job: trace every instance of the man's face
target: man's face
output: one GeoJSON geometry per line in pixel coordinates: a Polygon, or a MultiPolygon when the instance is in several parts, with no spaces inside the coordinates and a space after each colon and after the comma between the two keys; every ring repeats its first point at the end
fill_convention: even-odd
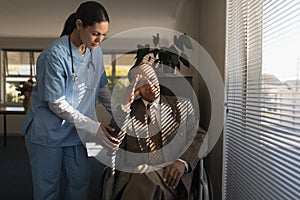
{"type": "Polygon", "coordinates": [[[152,102],[157,98],[159,97],[160,91],[159,82],[157,77],[156,74],[151,66],[145,65],[146,66],[141,66],[140,68],[142,71],[142,77],[138,82],[137,84],[140,95],[143,99],[147,101],[152,102]]]}

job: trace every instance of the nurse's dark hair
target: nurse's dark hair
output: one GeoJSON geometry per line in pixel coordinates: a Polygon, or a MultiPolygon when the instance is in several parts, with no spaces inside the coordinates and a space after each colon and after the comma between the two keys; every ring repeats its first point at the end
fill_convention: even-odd
{"type": "Polygon", "coordinates": [[[81,4],[80,5],[76,12],[77,14],[77,18],[81,20],[82,20],[83,26],[83,27],[92,26],[96,23],[107,22],[109,22],[109,18],[106,10],[100,3],[93,1],[88,1],[81,4]]]}
{"type": "Polygon", "coordinates": [[[88,1],[81,4],[80,5],[75,13],[73,13],[66,19],[63,30],[60,36],[69,35],[72,33],[76,26],[76,20],[79,19],[83,22],[83,27],[92,26],[96,23],[107,22],[109,22],[109,18],[106,10],[100,3],[92,1],[88,1]]]}

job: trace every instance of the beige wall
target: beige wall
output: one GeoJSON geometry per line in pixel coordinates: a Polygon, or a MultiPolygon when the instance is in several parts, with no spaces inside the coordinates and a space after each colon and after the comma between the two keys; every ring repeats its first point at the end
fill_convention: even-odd
{"type": "Polygon", "coordinates": [[[0,38],[0,48],[3,49],[9,48],[10,49],[42,49],[49,45],[53,40],[53,38],[0,38]]]}
{"type": "MultiPolygon", "coordinates": [[[[224,77],[225,55],[225,44],[226,0],[184,0],[179,13],[178,12],[176,28],[178,31],[185,32],[194,39],[198,41],[201,46],[208,52],[214,61],[223,77],[224,77]]],[[[205,159],[205,166],[209,176],[213,190],[213,199],[217,200],[222,199],[222,169],[223,147],[223,136],[221,135],[219,140],[213,149],[205,159]]],[[[194,79],[195,88],[198,95],[201,114],[201,125],[206,128],[209,124],[210,114],[210,101],[209,94],[200,75],[200,77],[194,79]]]]}
{"type": "MultiPolygon", "coordinates": [[[[207,50],[213,59],[217,66],[223,78],[224,77],[225,63],[225,49],[226,15],[226,0],[201,0],[200,19],[200,42],[203,47],[207,50]]],[[[206,167],[211,181],[212,179],[213,193],[213,197],[217,200],[222,199],[222,175],[223,153],[223,134],[222,134],[214,148],[207,157],[205,161],[206,167]]]]}

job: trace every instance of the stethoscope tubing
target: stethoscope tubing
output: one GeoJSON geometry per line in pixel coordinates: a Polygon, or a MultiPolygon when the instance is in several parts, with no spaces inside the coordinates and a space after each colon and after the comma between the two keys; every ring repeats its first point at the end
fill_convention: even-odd
{"type": "MultiPolygon", "coordinates": [[[[71,58],[71,62],[72,78],[73,82],[74,82],[78,81],[78,77],[76,73],[75,74],[74,66],[73,55],[72,50],[70,37],[68,37],[69,49],[70,54],[71,58]]],[[[90,84],[86,84],[87,89],[92,89],[91,87],[91,83],[92,85],[94,81],[95,71],[96,70],[95,67],[94,62],[93,64],[92,51],[91,54],[90,59],[91,59],[88,63],[88,67],[87,78],[88,82],[90,80],[89,73],[90,65],[92,65],[93,71],[93,78],[91,82],[88,83],[90,84]]]]}

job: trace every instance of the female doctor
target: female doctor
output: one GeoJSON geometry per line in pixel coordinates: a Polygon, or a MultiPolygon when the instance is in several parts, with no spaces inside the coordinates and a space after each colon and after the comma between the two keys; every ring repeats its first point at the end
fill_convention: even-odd
{"type": "Polygon", "coordinates": [[[36,86],[33,90],[31,98],[31,105],[28,111],[23,124],[22,132],[25,136],[26,145],[31,165],[34,193],[34,200],[60,199],[60,183],[62,172],[65,173],[66,181],[66,199],[79,200],[88,199],[89,186],[90,180],[90,169],[86,149],[82,141],[89,135],[96,135],[101,145],[107,148],[114,148],[119,145],[119,141],[108,134],[106,129],[111,130],[112,128],[99,122],[94,120],[97,91],[100,82],[100,78],[104,72],[102,51],[99,45],[103,40],[108,31],[109,23],[109,18],[105,9],[100,3],[89,1],[81,4],[76,12],[76,17],[75,28],[71,34],[59,38],[43,51],[39,57],[37,63],[37,82],[36,86]]]}
{"type": "MultiPolygon", "coordinates": [[[[111,116],[112,115],[111,100],[111,93],[108,85],[108,81],[107,76],[105,70],[104,71],[100,79],[100,83],[98,88],[97,86],[98,92],[98,98],[104,107],[108,112],[111,116]]],[[[76,13],[72,13],[66,20],[61,34],[60,37],[67,35],[69,35],[73,32],[76,27],[76,23],[77,15],[76,13]]]]}

